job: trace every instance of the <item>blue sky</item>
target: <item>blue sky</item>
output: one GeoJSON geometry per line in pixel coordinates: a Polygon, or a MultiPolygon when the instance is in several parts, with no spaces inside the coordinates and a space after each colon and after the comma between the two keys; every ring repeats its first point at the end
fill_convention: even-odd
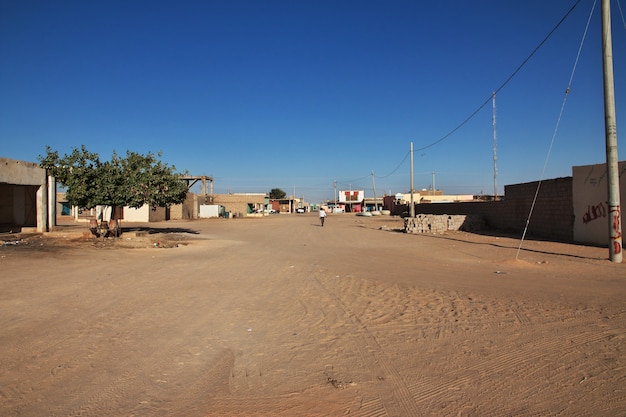
{"type": "MultiPolygon", "coordinates": [[[[213,175],[216,192],[265,192],[277,187],[313,202],[333,198],[333,181],[339,189],[364,189],[367,196],[373,196],[372,170],[377,194],[407,192],[410,185],[409,148],[413,141],[415,188],[430,188],[434,173],[435,187],[449,193],[492,194],[494,183],[492,106],[490,102],[456,132],[432,146],[470,116],[506,81],[572,7],[577,0],[506,2],[495,0],[387,1],[62,1],[0,0],[0,153],[2,157],[35,162],[48,145],[63,154],[83,145],[108,160],[113,151],[161,152],[163,161],[193,175],[213,175]]],[[[572,166],[605,162],[601,46],[600,4],[596,5],[547,165],[546,160],[593,1],[582,0],[564,22],[497,95],[497,188],[500,195],[506,185],[570,175],[572,166]]],[[[616,0],[612,1],[614,63],[619,155],[626,159],[623,130],[626,125],[626,28],[616,0]]]]}

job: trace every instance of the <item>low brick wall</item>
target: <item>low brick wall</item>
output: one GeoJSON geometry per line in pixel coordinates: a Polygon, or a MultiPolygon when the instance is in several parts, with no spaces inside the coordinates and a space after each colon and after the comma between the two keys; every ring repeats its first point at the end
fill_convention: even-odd
{"type": "Polygon", "coordinates": [[[481,216],[469,215],[447,215],[419,214],[414,218],[405,218],[404,223],[404,233],[429,233],[438,234],[447,231],[474,231],[484,229],[484,221],[481,216]]]}

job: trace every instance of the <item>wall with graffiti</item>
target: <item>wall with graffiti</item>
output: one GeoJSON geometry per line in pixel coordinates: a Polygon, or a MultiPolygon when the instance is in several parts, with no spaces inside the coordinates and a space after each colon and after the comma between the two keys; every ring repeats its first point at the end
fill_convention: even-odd
{"type": "MultiPolygon", "coordinates": [[[[575,242],[595,244],[604,246],[608,244],[610,231],[607,174],[606,164],[595,164],[597,165],[576,166],[572,168],[573,176],[573,204],[575,220],[574,225],[574,238],[575,242]]],[[[626,161],[619,162],[620,192],[621,202],[617,210],[624,206],[626,191],[626,161]]]]}

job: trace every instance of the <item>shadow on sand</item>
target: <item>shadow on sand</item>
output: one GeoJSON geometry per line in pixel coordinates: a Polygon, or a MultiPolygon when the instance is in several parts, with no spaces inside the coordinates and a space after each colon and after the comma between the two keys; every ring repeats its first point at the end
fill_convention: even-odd
{"type": "Polygon", "coordinates": [[[155,234],[159,233],[168,234],[184,233],[198,235],[200,234],[200,231],[186,228],[182,228],[168,227],[164,228],[154,227],[141,226],[133,227],[126,227],[122,226],[122,233],[127,232],[143,232],[147,234],[155,234]]]}

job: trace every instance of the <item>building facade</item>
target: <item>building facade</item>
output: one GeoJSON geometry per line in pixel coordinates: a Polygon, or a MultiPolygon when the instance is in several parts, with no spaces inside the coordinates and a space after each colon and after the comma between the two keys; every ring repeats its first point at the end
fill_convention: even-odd
{"type": "Polygon", "coordinates": [[[21,161],[4,158],[0,158],[0,231],[23,231],[27,229],[32,229],[38,232],[45,232],[55,225],[55,184],[53,178],[48,177],[45,170],[35,163],[21,161]]]}

